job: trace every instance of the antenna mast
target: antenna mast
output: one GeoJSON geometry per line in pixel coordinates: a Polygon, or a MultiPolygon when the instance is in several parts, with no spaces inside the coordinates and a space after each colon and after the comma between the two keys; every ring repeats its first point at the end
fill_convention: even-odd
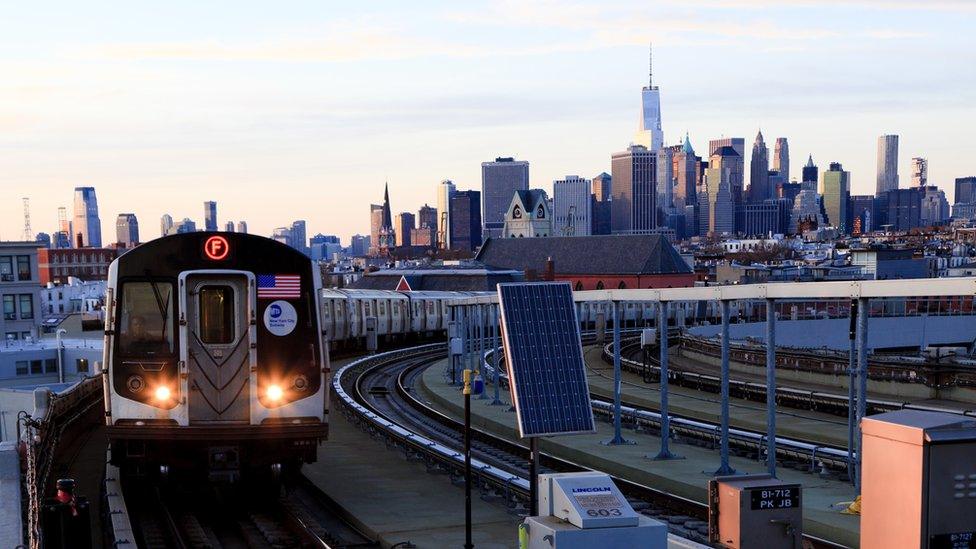
{"type": "Polygon", "coordinates": [[[653,89],[653,80],[652,59],[652,43],[649,43],[649,89],[653,89]]]}
{"type": "Polygon", "coordinates": [[[29,201],[28,197],[23,197],[24,219],[24,241],[33,241],[34,239],[33,233],[31,227],[29,201]]]}

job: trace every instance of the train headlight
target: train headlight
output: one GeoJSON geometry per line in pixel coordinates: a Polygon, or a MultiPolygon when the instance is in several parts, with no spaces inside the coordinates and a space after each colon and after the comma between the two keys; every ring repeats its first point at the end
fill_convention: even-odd
{"type": "Polygon", "coordinates": [[[273,384],[267,387],[266,394],[267,398],[272,402],[277,402],[281,400],[283,396],[283,390],[279,385],[273,384]]]}
{"type": "Polygon", "coordinates": [[[154,394],[155,399],[159,401],[166,401],[170,400],[171,392],[169,388],[165,386],[160,386],[155,389],[154,394]]]}

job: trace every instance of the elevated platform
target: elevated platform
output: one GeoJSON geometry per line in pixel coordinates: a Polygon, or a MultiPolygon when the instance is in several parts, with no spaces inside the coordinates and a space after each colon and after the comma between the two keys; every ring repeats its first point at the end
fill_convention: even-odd
{"type": "MultiPolygon", "coordinates": [[[[637,443],[617,446],[607,446],[601,443],[613,437],[612,425],[598,422],[596,434],[548,438],[541,441],[540,449],[574,461],[582,465],[704,503],[707,496],[707,481],[719,464],[719,452],[685,444],[672,444],[672,450],[686,459],[667,461],[653,461],[645,456],[655,455],[660,447],[660,439],[642,432],[624,431],[624,438],[637,443]]],[[[804,532],[844,545],[857,546],[859,536],[859,517],[840,514],[838,503],[851,501],[854,496],[853,487],[848,483],[823,479],[818,476],[781,468],[778,474],[782,480],[802,484],[804,491],[804,532]]],[[[440,361],[429,368],[420,379],[418,392],[438,409],[455,417],[462,417],[462,393],[443,379],[446,361],[440,361]]],[[[509,406],[489,406],[487,400],[473,400],[472,423],[479,428],[517,442],[523,442],[518,438],[514,413],[507,411],[509,406]]],[[[750,459],[731,457],[731,464],[738,471],[744,473],[764,473],[764,464],[750,459]]],[[[508,402],[508,391],[502,391],[503,399],[508,402]]]]}

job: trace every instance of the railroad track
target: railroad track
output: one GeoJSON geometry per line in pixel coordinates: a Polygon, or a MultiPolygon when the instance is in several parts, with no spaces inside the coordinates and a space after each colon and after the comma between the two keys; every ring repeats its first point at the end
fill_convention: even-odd
{"type": "MultiPolygon", "coordinates": [[[[460,422],[424,404],[413,393],[413,381],[433,362],[444,356],[444,344],[433,344],[409,350],[381,354],[358,361],[338,370],[332,384],[346,414],[372,433],[383,436],[386,440],[427,464],[429,469],[446,471],[458,479],[463,471],[463,456],[460,451],[462,426],[460,422]]],[[[472,429],[472,466],[478,487],[492,496],[501,498],[522,513],[528,497],[528,448],[478,429],[472,429]]],[[[613,479],[637,511],[666,523],[673,535],[699,542],[707,542],[707,505],[620,478],[613,479]]],[[[564,472],[587,470],[579,464],[542,452],[540,464],[544,470],[564,472]]],[[[814,547],[840,547],[824,540],[807,536],[807,542],[814,547]]]]}

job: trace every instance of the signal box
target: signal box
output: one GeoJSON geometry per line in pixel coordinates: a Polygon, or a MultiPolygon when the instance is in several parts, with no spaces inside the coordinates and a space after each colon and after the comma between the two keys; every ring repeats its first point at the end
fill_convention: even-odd
{"type": "Polygon", "coordinates": [[[761,547],[769,549],[792,549],[801,547],[802,525],[802,502],[800,485],[786,483],[766,474],[715,477],[708,483],[709,507],[709,540],[727,548],[748,548],[761,547]]]}

